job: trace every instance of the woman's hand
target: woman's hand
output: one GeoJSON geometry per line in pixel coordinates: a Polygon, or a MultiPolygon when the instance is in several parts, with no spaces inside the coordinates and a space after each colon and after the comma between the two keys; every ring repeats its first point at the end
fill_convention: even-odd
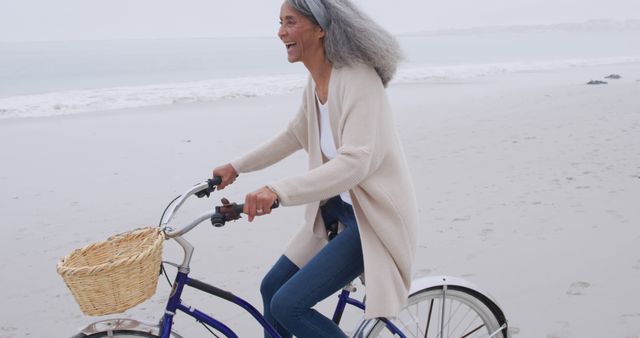
{"type": "Polygon", "coordinates": [[[230,164],[226,164],[221,166],[214,168],[213,171],[213,177],[218,176],[222,178],[222,183],[216,187],[219,191],[223,189],[228,185],[232,184],[235,180],[238,175],[234,167],[230,164]]]}
{"type": "Polygon", "coordinates": [[[245,202],[243,212],[248,215],[248,221],[251,223],[256,216],[260,216],[271,213],[271,208],[278,198],[277,194],[267,187],[265,186],[251,193],[247,194],[245,198],[245,202]]]}

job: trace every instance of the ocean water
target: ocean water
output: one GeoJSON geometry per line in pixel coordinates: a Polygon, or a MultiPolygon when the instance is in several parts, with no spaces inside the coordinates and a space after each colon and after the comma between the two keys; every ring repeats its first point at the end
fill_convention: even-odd
{"type": "MultiPolygon", "coordinates": [[[[0,119],[76,114],[124,108],[219,100],[231,98],[282,94],[299,91],[306,82],[306,71],[301,64],[288,64],[283,44],[275,37],[165,40],[80,41],[0,43],[0,119]]],[[[463,79],[503,72],[550,70],[577,66],[640,62],[640,24],[636,21],[622,22],[592,21],[587,23],[546,26],[515,26],[417,33],[398,37],[406,57],[392,83],[401,83],[463,79]]]]}

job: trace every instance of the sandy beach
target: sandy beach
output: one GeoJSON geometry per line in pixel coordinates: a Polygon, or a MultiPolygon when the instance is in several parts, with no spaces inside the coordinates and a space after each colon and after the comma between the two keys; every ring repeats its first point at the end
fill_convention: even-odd
{"type": "MultiPolygon", "coordinates": [[[[506,313],[514,337],[529,338],[609,337],[640,338],[640,135],[640,64],[620,64],[549,71],[498,74],[461,81],[444,81],[391,85],[388,91],[418,194],[421,224],[415,276],[452,275],[468,279],[494,295],[506,313]],[[612,73],[623,75],[605,85],[585,85],[612,73]]],[[[59,259],[76,248],[143,225],[156,225],[166,204],[194,184],[209,178],[212,168],[234,158],[278,132],[298,108],[301,93],[162,106],[53,117],[0,120],[0,213],[3,217],[0,267],[2,275],[0,338],[29,337],[67,337],[95,319],[83,315],[54,267],[59,259]]],[[[302,221],[302,207],[283,208],[252,223],[239,221],[219,230],[204,223],[187,237],[196,248],[192,269],[194,277],[231,291],[260,307],[259,282],[302,221]]],[[[237,183],[207,200],[197,200],[185,207],[179,220],[186,222],[218,202],[220,196],[241,202],[245,193],[275,179],[306,170],[306,156],[301,151],[271,169],[239,177],[237,183]]],[[[228,323],[242,337],[259,337],[262,331],[243,311],[195,290],[185,292],[184,301],[228,323]]],[[[161,316],[170,286],[161,278],[156,296],[123,315],[155,323],[161,316]]],[[[192,319],[178,315],[175,329],[187,337],[206,337],[210,335],[192,319]]],[[[165,247],[165,259],[177,261],[180,247],[168,242],[165,247]]],[[[321,303],[318,307],[327,314],[335,299],[321,303]]],[[[347,320],[356,321],[359,314],[349,313],[347,320]]]]}

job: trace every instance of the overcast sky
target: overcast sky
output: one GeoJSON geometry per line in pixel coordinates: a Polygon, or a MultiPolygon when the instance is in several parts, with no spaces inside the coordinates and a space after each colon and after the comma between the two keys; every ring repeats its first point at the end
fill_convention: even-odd
{"type": "MultiPolygon", "coordinates": [[[[47,0],[0,0],[0,41],[61,40],[96,40],[105,39],[261,36],[276,35],[279,10],[282,0],[47,0]]],[[[569,22],[581,22],[590,19],[606,19],[623,20],[640,18],[640,0],[353,0],[365,11],[393,33],[403,33],[433,29],[460,28],[494,25],[547,24],[569,22]]]]}

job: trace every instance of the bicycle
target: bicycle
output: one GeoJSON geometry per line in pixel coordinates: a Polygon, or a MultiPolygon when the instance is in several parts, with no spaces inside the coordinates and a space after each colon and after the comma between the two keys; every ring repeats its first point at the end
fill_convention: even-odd
{"type": "MultiPolygon", "coordinates": [[[[500,337],[509,338],[507,319],[502,310],[494,299],[470,282],[457,277],[435,276],[413,280],[407,303],[396,318],[389,319],[385,318],[363,319],[358,325],[352,336],[358,338],[391,337],[430,337],[434,338],[455,337],[463,338],[480,337],[487,338],[500,337]]],[[[201,198],[210,196],[220,182],[220,178],[214,178],[193,187],[170,203],[162,217],[160,224],[165,234],[165,238],[175,240],[184,250],[183,262],[179,264],[164,262],[178,268],[163,317],[158,324],[148,324],[132,319],[112,319],[95,322],[85,327],[73,338],[119,337],[117,338],[140,337],[183,338],[180,334],[172,330],[174,316],[179,312],[183,312],[212,329],[230,338],[238,337],[232,329],[204,312],[182,303],[181,296],[186,285],[230,302],[246,310],[272,338],[281,338],[276,331],[255,307],[234,294],[190,277],[190,263],[194,248],[183,236],[200,224],[208,220],[216,227],[224,226],[226,221],[238,219],[244,205],[224,203],[213,210],[204,213],[182,228],[174,228],[170,223],[176,213],[186,200],[195,195],[201,198]]],[[[347,304],[365,310],[366,302],[353,298],[349,295],[355,290],[351,282],[341,290],[332,320],[339,325],[347,304]]]]}

